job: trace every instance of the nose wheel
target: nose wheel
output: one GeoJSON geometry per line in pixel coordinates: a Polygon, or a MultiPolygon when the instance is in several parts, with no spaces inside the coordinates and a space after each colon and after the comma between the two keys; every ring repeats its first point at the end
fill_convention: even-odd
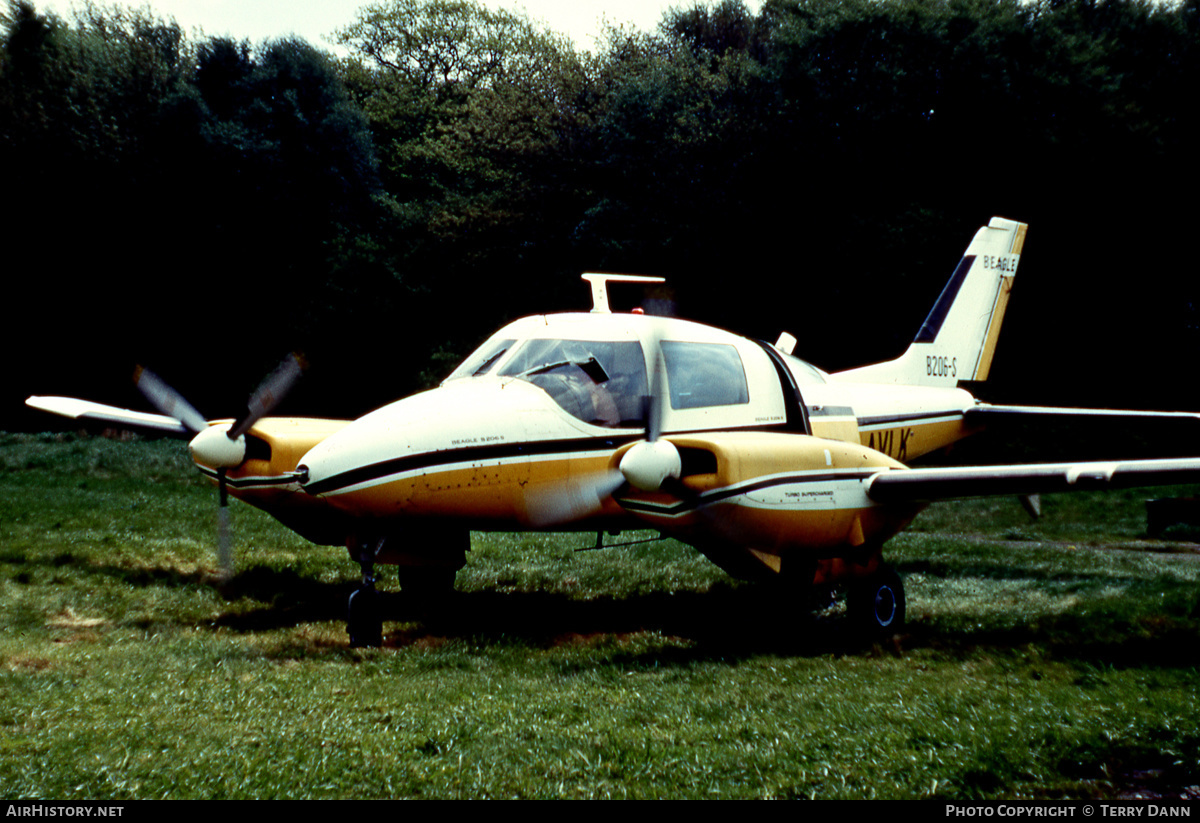
{"type": "Polygon", "coordinates": [[[378,647],[382,645],[382,625],[377,592],[374,588],[363,585],[354,591],[349,597],[347,617],[347,631],[349,635],[349,645],[356,648],[369,647],[378,647]]]}
{"type": "MultiPolygon", "coordinates": [[[[350,647],[378,647],[382,645],[382,596],[377,590],[376,562],[394,563],[396,559],[394,547],[385,551],[385,544],[389,538],[380,538],[372,541],[351,540],[348,545],[350,556],[361,565],[362,581],[350,595],[347,606],[347,629],[350,647]]],[[[442,608],[453,591],[457,571],[465,562],[465,549],[469,547],[469,533],[464,531],[458,544],[450,544],[450,551],[442,551],[439,559],[444,563],[455,547],[458,551],[458,565],[399,565],[399,577],[402,596],[409,610],[425,619],[442,613],[442,608]]]]}

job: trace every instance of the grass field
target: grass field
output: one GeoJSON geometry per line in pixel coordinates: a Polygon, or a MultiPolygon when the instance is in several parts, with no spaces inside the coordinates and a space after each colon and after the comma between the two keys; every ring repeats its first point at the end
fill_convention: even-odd
{"type": "Polygon", "coordinates": [[[387,597],[384,649],[349,650],[341,617],[358,572],[343,550],[311,546],[255,510],[234,502],[238,575],[219,590],[214,577],[215,491],[194,472],[180,443],[0,434],[0,796],[7,798],[608,798],[1032,798],[1200,795],[1200,557],[1192,543],[1147,541],[1143,500],[1179,490],[1046,497],[1044,519],[1032,524],[1014,499],[936,505],[889,545],[888,557],[906,578],[910,623],[904,635],[883,646],[864,645],[848,632],[837,605],[815,614],[730,579],[693,551],[670,540],[588,553],[589,536],[477,534],[451,605],[433,618],[418,621],[400,594],[387,597]]]}

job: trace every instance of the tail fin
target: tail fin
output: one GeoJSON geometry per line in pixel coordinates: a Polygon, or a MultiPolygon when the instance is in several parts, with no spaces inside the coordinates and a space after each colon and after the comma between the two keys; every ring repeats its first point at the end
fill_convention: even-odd
{"type": "Polygon", "coordinates": [[[906,352],[895,360],[838,373],[834,377],[842,381],[955,387],[960,381],[981,381],[987,378],[999,331],[1018,264],[1027,228],[1024,223],[993,217],[987,226],[979,229],[947,284],[906,352]]]}

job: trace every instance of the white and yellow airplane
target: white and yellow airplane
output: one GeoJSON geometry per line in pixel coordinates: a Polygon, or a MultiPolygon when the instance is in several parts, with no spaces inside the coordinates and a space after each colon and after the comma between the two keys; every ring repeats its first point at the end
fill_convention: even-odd
{"type": "Polygon", "coordinates": [[[1200,480],[1200,458],[948,468],[907,468],[906,463],[981,430],[994,418],[1028,415],[1088,415],[1121,420],[1200,419],[1192,414],[994,406],[980,403],[958,383],[986,379],[1024,241],[1027,225],[996,217],[978,231],[910,347],[894,360],[830,375],[792,355],[793,338],[785,334],[773,345],[681,319],[610,311],[607,290],[609,282],[659,279],[591,273],[592,312],[527,317],[503,327],[462,363],[439,387],[393,403],[353,421],[265,416],[301,372],[293,357],[263,384],[242,420],[207,421],[153,374],[141,372],[138,385],[163,414],[146,414],[67,398],[30,397],[28,405],[71,417],[192,436],[191,453],[198,467],[228,493],[264,510],[315,544],[345,544],[363,569],[363,583],[351,597],[348,626],[353,644],[381,643],[373,565],[398,564],[403,589],[447,590],[464,562],[471,530],[615,531],[652,528],[693,546],[737,578],[783,581],[799,590],[846,585],[850,617],[876,633],[898,631],[906,615],[902,581],[882,560],[882,546],[932,500],[994,494],[1024,495],[1084,488],[1186,483],[1200,480]]]}

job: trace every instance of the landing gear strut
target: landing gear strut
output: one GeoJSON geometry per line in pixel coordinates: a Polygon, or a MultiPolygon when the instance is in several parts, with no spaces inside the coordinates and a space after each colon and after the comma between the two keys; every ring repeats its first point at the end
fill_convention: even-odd
{"type": "Polygon", "coordinates": [[[350,647],[377,647],[382,645],[382,620],[380,612],[379,597],[375,584],[377,579],[374,572],[375,560],[384,542],[381,538],[372,543],[356,543],[350,549],[353,557],[360,564],[362,571],[362,580],[359,586],[349,597],[347,615],[347,628],[350,647]]]}

